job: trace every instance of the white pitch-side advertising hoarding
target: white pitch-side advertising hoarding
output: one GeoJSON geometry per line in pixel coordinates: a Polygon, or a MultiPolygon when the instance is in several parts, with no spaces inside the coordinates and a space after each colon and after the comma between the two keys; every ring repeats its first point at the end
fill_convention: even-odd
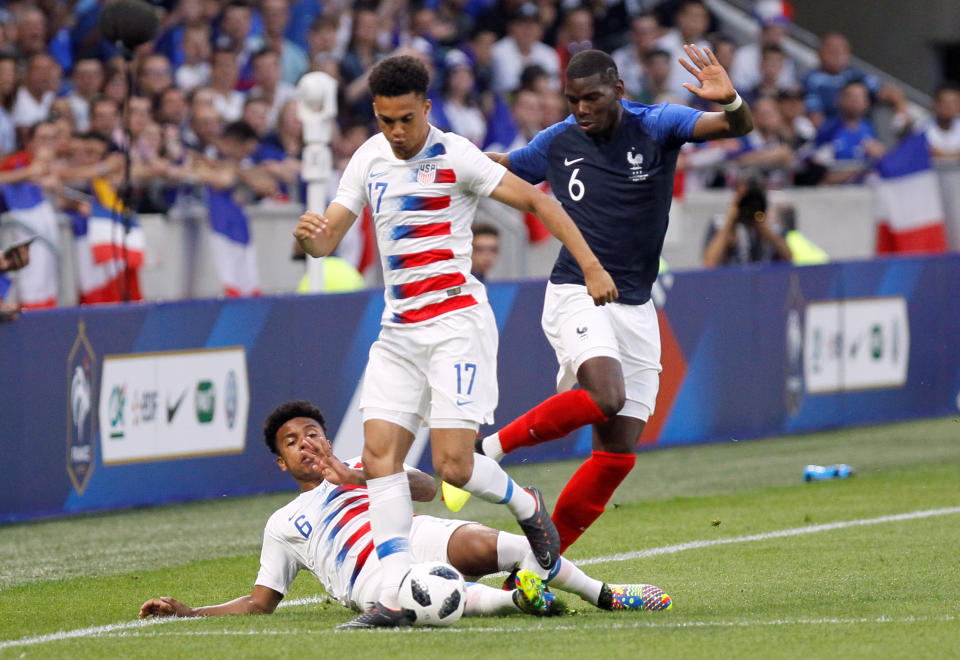
{"type": "Polygon", "coordinates": [[[906,299],[897,296],[810,302],[806,307],[804,323],[804,375],[807,391],[814,394],[841,391],[902,387],[906,383],[909,359],[910,332],[906,299]]]}
{"type": "Polygon", "coordinates": [[[221,348],[105,356],[103,363],[99,409],[103,464],[111,464],[158,460],[242,452],[245,444],[249,402],[249,391],[244,347],[221,348]]]}

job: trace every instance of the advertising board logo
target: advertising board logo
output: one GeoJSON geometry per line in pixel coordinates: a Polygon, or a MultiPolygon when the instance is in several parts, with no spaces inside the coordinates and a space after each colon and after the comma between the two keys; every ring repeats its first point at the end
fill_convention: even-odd
{"type": "Polygon", "coordinates": [[[197,383],[195,398],[196,416],[198,422],[202,424],[208,424],[212,422],[214,418],[215,408],[215,388],[213,382],[209,380],[202,380],[197,383]]]}
{"type": "Polygon", "coordinates": [[[95,464],[95,447],[94,440],[96,415],[91,414],[96,389],[94,385],[96,358],[91,345],[85,334],[85,323],[81,320],[78,325],[78,335],[68,356],[66,372],[68,387],[66,449],[66,466],[67,472],[76,491],[82,495],[88,483],[95,464]]]}
{"type": "Polygon", "coordinates": [[[250,395],[244,346],[205,349],[179,350],[103,356],[100,369],[99,400],[90,415],[96,415],[102,431],[99,435],[101,463],[108,466],[133,463],[242,452],[245,448],[250,395]]]}
{"type": "Polygon", "coordinates": [[[236,422],[238,406],[238,396],[237,377],[235,371],[231,369],[227,372],[225,390],[225,405],[226,421],[228,429],[233,429],[236,422]]]}
{"type": "Polygon", "coordinates": [[[121,439],[124,435],[124,409],[126,402],[126,389],[125,385],[115,385],[111,392],[108,407],[109,412],[108,416],[110,428],[110,439],[121,439]]]}

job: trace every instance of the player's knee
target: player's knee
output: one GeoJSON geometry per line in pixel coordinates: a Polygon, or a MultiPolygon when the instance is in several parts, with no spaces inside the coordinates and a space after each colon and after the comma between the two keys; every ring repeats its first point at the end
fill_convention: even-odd
{"type": "Polygon", "coordinates": [[[437,463],[435,460],[435,468],[442,480],[456,487],[462,487],[469,481],[473,471],[473,467],[472,460],[465,460],[458,458],[449,458],[445,457],[437,463]]]}
{"type": "Polygon", "coordinates": [[[623,407],[626,400],[624,388],[621,384],[609,384],[604,386],[588,390],[589,395],[604,415],[608,418],[615,416],[623,407]]]}

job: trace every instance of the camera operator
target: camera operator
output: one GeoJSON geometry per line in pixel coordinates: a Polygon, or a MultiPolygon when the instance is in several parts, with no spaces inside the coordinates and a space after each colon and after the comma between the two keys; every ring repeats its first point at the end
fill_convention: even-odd
{"type": "Polygon", "coordinates": [[[771,226],[766,190],[762,180],[749,179],[738,183],[734,198],[726,217],[718,216],[708,225],[703,254],[704,265],[709,268],[731,264],[766,263],[777,261],[791,262],[793,256],[784,238],[782,228],[771,226]]]}

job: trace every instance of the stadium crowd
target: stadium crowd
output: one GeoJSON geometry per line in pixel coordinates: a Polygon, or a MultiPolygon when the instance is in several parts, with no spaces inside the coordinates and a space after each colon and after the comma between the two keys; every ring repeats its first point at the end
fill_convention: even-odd
{"type": "MultiPolygon", "coordinates": [[[[100,37],[97,17],[110,0],[9,0],[0,6],[0,182],[4,187],[4,211],[21,209],[25,194],[7,194],[11,186],[31,185],[71,218],[79,249],[92,251],[92,269],[79,277],[80,302],[138,299],[135,268],[143,261],[135,227],[114,193],[129,178],[128,206],[137,213],[208,213],[215,230],[241,244],[250,237],[241,208],[262,199],[303,203],[306,189],[300,177],[302,129],[296,108],[296,83],[305,72],[323,70],[339,82],[339,114],[332,148],[337,168],[376,130],[366,78],[373,63],[401,51],[420,57],[433,74],[431,122],[462,135],[488,151],[506,151],[525,145],[538,131],[568,115],[560,84],[566,63],[578,51],[595,47],[613,54],[630,99],[646,103],[670,102],[696,106],[701,102],[682,86],[687,74],[677,62],[685,42],[711,48],[753,110],[756,128],[744,138],[689,145],[679,162],[686,188],[733,187],[746,171],[762,177],[768,187],[858,182],[873,163],[909,131],[924,131],[933,155],[960,157],[960,87],[945,83],[935,94],[932,118],[913,116],[902,91],[851,66],[849,41],[840,33],[822,35],[818,67],[806,71],[785,46],[792,11],[785,1],[758,0],[753,11],[761,27],[758,41],[737,44],[700,0],[448,0],[357,2],[339,0],[154,0],[161,26],[156,38],[127,55],[100,37]],[[97,251],[97,218],[123,215],[124,238],[105,239],[109,249],[97,251]]],[[[239,266],[217,263],[226,294],[256,294],[257,284],[235,275],[239,266]]],[[[345,259],[361,270],[373,262],[360,226],[356,240],[344,242],[345,259]]],[[[43,293],[23,301],[27,307],[52,306],[56,297],[43,293]]],[[[221,260],[248,261],[240,252],[225,252],[221,260]]],[[[78,268],[91,259],[77,255],[78,268]]],[[[531,221],[532,236],[543,234],[531,221]]]]}

